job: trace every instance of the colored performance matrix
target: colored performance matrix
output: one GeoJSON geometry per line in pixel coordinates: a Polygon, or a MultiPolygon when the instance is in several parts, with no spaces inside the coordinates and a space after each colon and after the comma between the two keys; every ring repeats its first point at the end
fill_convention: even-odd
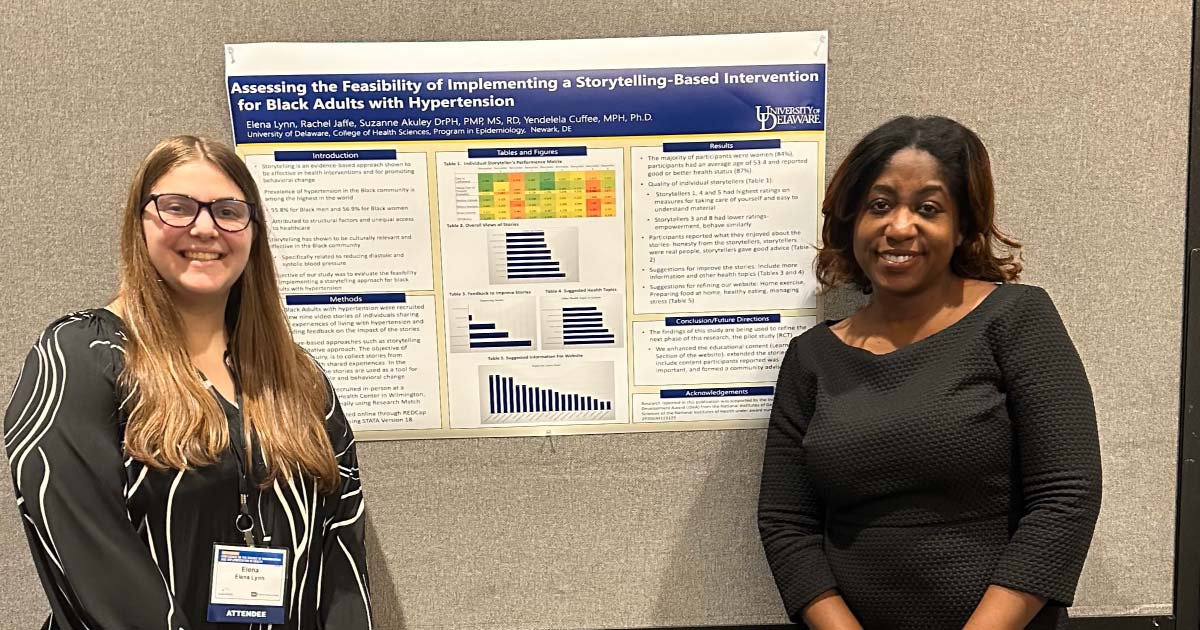
{"type": "Polygon", "coordinates": [[[576,171],[478,173],[480,220],[504,220],[521,219],[611,217],[616,216],[615,170],[582,170],[576,171]]]}

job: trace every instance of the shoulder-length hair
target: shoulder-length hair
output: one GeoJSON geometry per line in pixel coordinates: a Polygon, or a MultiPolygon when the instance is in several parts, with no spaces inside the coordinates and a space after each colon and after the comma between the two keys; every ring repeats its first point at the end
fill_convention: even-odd
{"type": "Polygon", "coordinates": [[[962,242],[954,251],[950,264],[952,272],[961,277],[997,282],[1016,281],[1023,269],[1019,257],[1021,244],[1001,231],[995,224],[994,190],[989,155],[979,137],[961,124],[948,118],[933,116],[919,118],[904,116],[893,119],[869,133],[852,149],[832,177],[823,204],[822,245],[816,258],[816,277],[825,290],[841,285],[854,285],[866,292],[870,291],[870,281],[855,260],[853,249],[855,224],[866,203],[866,193],[895,153],[909,147],[928,152],[939,162],[941,173],[957,206],[962,242]]]}
{"type": "Polygon", "coordinates": [[[259,191],[246,165],[227,145],[186,134],[162,140],[143,160],[130,187],[122,219],[119,296],[127,329],[126,364],[117,384],[130,407],[124,441],[127,454],[153,468],[182,470],[214,463],[229,446],[230,434],[225,414],[198,374],[183,344],[184,327],[168,289],[151,262],[143,229],[143,215],[152,186],[173,168],[188,162],[207,161],[227,175],[254,205],[253,234],[248,263],[231,290],[225,313],[230,353],[243,395],[243,435],[254,435],[269,471],[261,486],[301,473],[311,477],[324,492],[332,491],[339,482],[338,468],[325,426],[326,413],[332,403],[332,392],[315,362],[294,343],[281,302],[259,191]]]}

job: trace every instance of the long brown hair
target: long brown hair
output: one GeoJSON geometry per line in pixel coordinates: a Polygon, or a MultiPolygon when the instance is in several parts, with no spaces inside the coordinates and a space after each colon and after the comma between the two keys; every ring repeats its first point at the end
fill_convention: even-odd
{"type": "Polygon", "coordinates": [[[230,435],[224,411],[202,381],[183,344],[184,328],[169,291],[150,260],[141,219],[152,186],[169,171],[184,163],[207,160],[235,182],[255,208],[252,243],[246,268],[231,290],[225,314],[231,358],[243,393],[244,435],[256,437],[269,471],[263,485],[301,473],[311,477],[322,491],[331,492],[337,485],[340,476],[324,422],[333,396],[315,362],[294,343],[282,306],[258,189],[246,165],[226,144],[187,135],[164,139],[143,159],[130,187],[122,221],[119,295],[128,334],[125,367],[119,378],[119,388],[132,405],[125,434],[125,451],[152,468],[181,470],[215,463],[229,445],[230,435]]]}
{"type": "Polygon", "coordinates": [[[1023,268],[1019,258],[1021,244],[998,228],[995,223],[994,188],[988,152],[979,137],[968,128],[948,118],[933,116],[918,118],[904,116],[893,119],[866,135],[850,152],[835,173],[829,185],[823,205],[822,246],[817,255],[816,276],[824,289],[849,283],[869,292],[871,283],[854,258],[853,247],[855,223],[864,206],[866,193],[895,153],[909,147],[928,152],[937,160],[958,209],[962,242],[954,251],[950,263],[951,271],[960,277],[999,282],[1017,281],[1023,268]]]}

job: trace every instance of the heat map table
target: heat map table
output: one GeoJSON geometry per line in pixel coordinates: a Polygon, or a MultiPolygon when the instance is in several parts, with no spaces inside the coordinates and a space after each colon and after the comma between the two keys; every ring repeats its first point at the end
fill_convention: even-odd
{"type": "Polygon", "coordinates": [[[569,171],[486,172],[477,173],[479,212],[479,220],[500,220],[610,217],[616,216],[616,170],[573,170],[569,171]]]}

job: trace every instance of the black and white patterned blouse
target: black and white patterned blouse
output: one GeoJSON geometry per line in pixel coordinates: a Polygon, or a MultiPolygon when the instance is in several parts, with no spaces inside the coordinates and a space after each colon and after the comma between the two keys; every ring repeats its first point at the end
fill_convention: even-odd
{"type": "MultiPolygon", "coordinates": [[[[358,630],[371,628],[362,500],[354,437],[333,392],[326,425],[338,462],[342,485],[334,494],[320,495],[311,480],[297,475],[292,482],[278,481],[264,491],[253,490],[250,499],[255,537],[261,544],[289,549],[285,626],[206,622],[213,544],[245,544],[234,523],[239,510],[239,471],[232,450],[214,464],[187,471],[156,471],[124,455],[122,445],[129,401],[119,395],[115,381],[123,366],[124,323],[110,311],[98,309],[66,315],[49,326],[29,353],[5,416],[5,444],[23,523],[51,610],[44,629],[283,630],[358,630]]],[[[222,399],[233,441],[241,442],[241,417],[237,407],[222,399]]],[[[256,468],[261,467],[261,454],[256,453],[256,468]]]]}

